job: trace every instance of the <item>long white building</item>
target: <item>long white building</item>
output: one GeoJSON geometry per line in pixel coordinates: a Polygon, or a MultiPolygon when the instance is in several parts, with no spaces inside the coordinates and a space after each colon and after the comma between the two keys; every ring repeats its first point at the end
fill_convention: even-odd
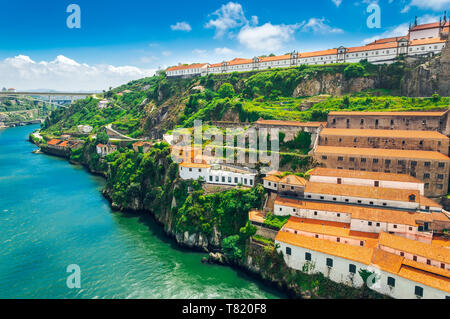
{"type": "Polygon", "coordinates": [[[204,64],[181,65],[169,68],[165,71],[168,77],[204,76],[210,74],[216,74],[264,70],[274,68],[293,67],[303,65],[322,65],[340,63],[356,63],[365,59],[374,64],[392,63],[398,56],[432,56],[440,53],[445,46],[449,31],[450,24],[446,16],[441,22],[419,25],[416,22],[410,29],[408,35],[400,37],[388,38],[377,40],[364,46],[354,47],[342,47],[320,51],[300,53],[294,51],[293,53],[279,56],[261,57],[255,57],[252,59],[237,58],[230,61],[226,61],[214,64],[202,63],[204,64]]]}

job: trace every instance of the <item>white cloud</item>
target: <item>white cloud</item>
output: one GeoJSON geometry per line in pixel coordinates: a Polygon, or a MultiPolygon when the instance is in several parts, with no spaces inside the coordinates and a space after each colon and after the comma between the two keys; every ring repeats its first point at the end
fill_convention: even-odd
{"type": "Polygon", "coordinates": [[[239,42],[244,45],[251,49],[255,50],[274,51],[278,50],[282,48],[284,44],[292,40],[295,30],[301,26],[299,25],[272,25],[271,23],[267,23],[261,26],[246,26],[239,31],[238,38],[239,42]]]}
{"type": "Polygon", "coordinates": [[[193,29],[192,28],[187,22],[179,22],[174,25],[172,25],[170,26],[173,31],[182,31],[189,32],[193,29]]]}
{"type": "Polygon", "coordinates": [[[338,7],[341,5],[342,1],[343,0],[332,0],[333,3],[338,7]]]}
{"type": "Polygon", "coordinates": [[[423,9],[441,10],[450,6],[450,0],[411,0],[411,1],[402,11],[403,13],[403,11],[407,12],[411,6],[414,6],[423,9]]]}
{"type": "MultiPolygon", "coordinates": [[[[216,16],[216,19],[212,19],[206,24],[206,28],[216,28],[216,33],[215,38],[221,38],[226,34],[228,30],[230,30],[241,27],[248,24],[248,21],[245,15],[241,4],[232,2],[223,5],[223,6],[212,14],[216,16]]],[[[252,22],[258,21],[257,17],[252,17],[252,22]]]]}
{"type": "Polygon", "coordinates": [[[320,34],[338,33],[342,33],[344,31],[341,29],[332,27],[326,24],[326,22],[325,18],[320,19],[316,18],[310,18],[309,21],[302,26],[302,31],[308,32],[312,32],[320,34]]]}
{"type": "MultiPolygon", "coordinates": [[[[405,36],[408,34],[409,28],[409,23],[404,23],[393,27],[386,31],[376,36],[369,38],[363,40],[364,44],[367,44],[379,39],[386,38],[401,36],[405,36]]],[[[424,24],[439,21],[439,17],[430,15],[425,15],[423,16],[418,18],[418,23],[420,24],[424,24]]]]}
{"type": "Polygon", "coordinates": [[[225,47],[223,48],[217,48],[214,50],[216,54],[221,55],[230,55],[236,53],[233,50],[225,47]]]}
{"type": "Polygon", "coordinates": [[[102,64],[92,66],[84,63],[79,63],[60,54],[54,61],[45,61],[39,62],[33,61],[29,56],[19,55],[15,57],[8,58],[0,62],[0,81],[3,86],[14,87],[20,90],[33,89],[46,89],[75,91],[86,90],[99,90],[106,89],[111,86],[113,87],[141,78],[154,75],[155,70],[143,69],[131,66],[117,66],[102,64]]]}
{"type": "Polygon", "coordinates": [[[173,54],[172,53],[171,51],[163,51],[161,54],[165,57],[167,57],[173,54]]]}

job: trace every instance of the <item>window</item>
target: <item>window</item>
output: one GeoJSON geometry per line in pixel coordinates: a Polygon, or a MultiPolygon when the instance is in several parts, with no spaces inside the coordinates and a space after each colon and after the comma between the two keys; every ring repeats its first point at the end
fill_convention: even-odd
{"type": "Polygon", "coordinates": [[[357,273],[356,272],[356,266],[354,264],[350,264],[349,267],[349,272],[353,274],[357,273]]]}
{"type": "Polygon", "coordinates": [[[327,160],[327,156],[322,156],[322,160],[327,160]]]}
{"type": "Polygon", "coordinates": [[[400,255],[402,257],[406,256],[405,255],[404,252],[401,252],[400,255]]]}
{"type": "Polygon", "coordinates": [[[312,259],[312,257],[310,253],[305,253],[305,260],[307,261],[311,261],[312,259]]]}
{"type": "Polygon", "coordinates": [[[329,258],[327,258],[326,263],[327,266],[329,267],[333,267],[333,259],[329,258]]]}
{"type": "Polygon", "coordinates": [[[427,260],[427,265],[431,265],[431,260],[427,260]]]}
{"type": "Polygon", "coordinates": [[[429,162],[425,162],[424,166],[426,167],[430,167],[431,165],[431,163],[429,162]]]}
{"type": "Polygon", "coordinates": [[[445,264],[443,263],[441,263],[441,269],[445,269],[445,264]]]}
{"type": "Polygon", "coordinates": [[[364,245],[364,241],[360,241],[360,246],[363,247],[364,245]]]}
{"type": "Polygon", "coordinates": [[[444,179],[444,175],[440,174],[437,175],[438,179],[444,179]]]}
{"type": "Polygon", "coordinates": [[[372,226],[372,222],[368,222],[368,225],[371,226],[372,226]]]}
{"type": "Polygon", "coordinates": [[[425,173],[424,175],[424,179],[429,179],[430,178],[430,174],[429,173],[425,173]]]}
{"type": "MultiPolygon", "coordinates": [[[[236,176],[235,178],[235,182],[237,185],[238,181],[238,179],[236,176]]],[[[274,186],[275,187],[276,187],[275,183],[274,186]]],[[[269,184],[269,186],[270,186],[270,185],[269,184]]]]}
{"type": "Polygon", "coordinates": [[[366,158],[361,158],[361,163],[366,163],[366,158]]]}
{"type": "Polygon", "coordinates": [[[393,287],[395,287],[395,279],[391,277],[388,277],[388,278],[387,282],[388,286],[393,287]]]}
{"type": "Polygon", "coordinates": [[[338,157],[338,161],[343,161],[343,157],[338,157]]]}
{"type": "Polygon", "coordinates": [[[419,297],[423,297],[423,288],[419,286],[416,286],[415,289],[415,295],[419,297]]]}
{"type": "Polygon", "coordinates": [[[286,255],[290,255],[289,256],[292,254],[292,251],[290,247],[286,247],[286,255]]]}
{"type": "Polygon", "coordinates": [[[375,187],[379,187],[380,186],[380,182],[379,181],[375,181],[374,184],[375,187]]]}
{"type": "Polygon", "coordinates": [[[413,261],[417,262],[417,256],[413,256],[413,261]]]}
{"type": "Polygon", "coordinates": [[[373,163],[376,164],[380,161],[377,159],[373,159],[373,163]]]}
{"type": "Polygon", "coordinates": [[[380,223],[376,223],[376,227],[380,227],[380,223]]]}

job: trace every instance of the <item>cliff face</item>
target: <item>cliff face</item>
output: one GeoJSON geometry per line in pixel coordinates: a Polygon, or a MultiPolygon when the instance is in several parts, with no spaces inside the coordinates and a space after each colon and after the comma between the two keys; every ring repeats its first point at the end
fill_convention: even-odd
{"type": "Polygon", "coordinates": [[[322,94],[326,94],[336,96],[341,96],[345,94],[359,92],[370,89],[376,89],[378,82],[376,79],[367,77],[362,77],[350,79],[346,79],[343,74],[339,73],[335,74],[327,74],[320,77],[313,77],[303,80],[297,87],[294,92],[293,97],[312,96],[322,94]]]}
{"type": "Polygon", "coordinates": [[[438,94],[442,96],[450,96],[450,37],[447,41],[446,46],[442,52],[441,56],[432,59],[422,64],[407,72],[404,77],[401,86],[402,95],[414,97],[423,97],[430,96],[434,94],[438,94]]]}

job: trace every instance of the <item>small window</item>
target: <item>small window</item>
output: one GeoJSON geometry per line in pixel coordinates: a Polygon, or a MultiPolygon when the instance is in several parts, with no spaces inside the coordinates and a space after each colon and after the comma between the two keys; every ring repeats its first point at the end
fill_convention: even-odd
{"type": "Polygon", "coordinates": [[[413,256],[413,261],[417,262],[418,259],[417,256],[413,256]]]}
{"type": "Polygon", "coordinates": [[[312,257],[310,253],[305,253],[305,260],[307,261],[311,261],[312,259],[312,257]]]}
{"type": "Polygon", "coordinates": [[[419,286],[416,286],[415,289],[415,295],[419,297],[423,297],[423,288],[419,286]]]}
{"type": "Polygon", "coordinates": [[[391,277],[388,277],[388,278],[387,282],[388,286],[393,287],[395,287],[395,279],[391,277]]]}
{"type": "Polygon", "coordinates": [[[290,247],[286,247],[286,255],[289,255],[289,257],[292,253],[292,249],[290,247]]]}
{"type": "Polygon", "coordinates": [[[352,264],[350,264],[349,267],[349,272],[353,274],[357,273],[356,272],[356,265],[352,264]]]}
{"type": "Polygon", "coordinates": [[[326,263],[327,266],[329,267],[333,267],[333,259],[329,258],[327,258],[326,263]]]}

